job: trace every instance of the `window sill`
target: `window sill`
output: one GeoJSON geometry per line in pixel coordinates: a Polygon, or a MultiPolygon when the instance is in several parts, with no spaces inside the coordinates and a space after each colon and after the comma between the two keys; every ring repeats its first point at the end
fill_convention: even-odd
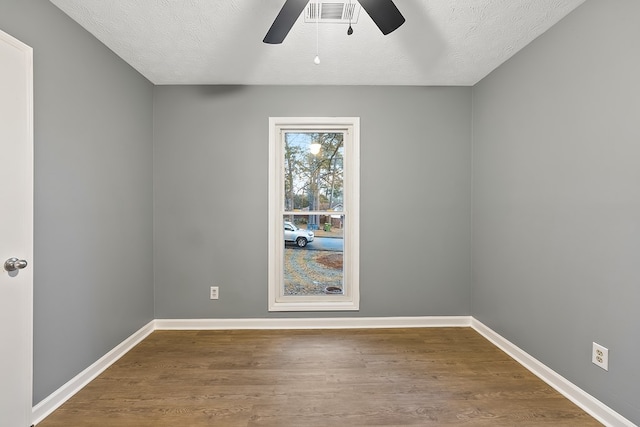
{"type": "Polygon", "coordinates": [[[356,301],[307,301],[280,301],[271,303],[269,307],[269,311],[290,311],[294,312],[305,311],[359,311],[359,303],[356,301]]]}

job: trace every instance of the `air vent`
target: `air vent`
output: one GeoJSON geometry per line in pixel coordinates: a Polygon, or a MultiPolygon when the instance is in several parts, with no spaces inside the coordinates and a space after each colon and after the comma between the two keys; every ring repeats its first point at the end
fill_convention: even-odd
{"type": "Polygon", "coordinates": [[[311,0],[305,9],[305,22],[312,23],[318,22],[323,23],[351,23],[355,24],[357,22],[360,10],[360,6],[356,0],[339,2],[333,1],[315,1],[311,0]]]}

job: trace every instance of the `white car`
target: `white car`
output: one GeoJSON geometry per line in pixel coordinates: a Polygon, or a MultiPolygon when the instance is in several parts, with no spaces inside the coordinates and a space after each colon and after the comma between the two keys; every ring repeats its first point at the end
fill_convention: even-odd
{"type": "Polygon", "coordinates": [[[288,221],[284,221],[284,238],[285,242],[294,242],[299,247],[304,247],[310,242],[314,241],[314,233],[309,230],[297,228],[294,224],[288,221]]]}

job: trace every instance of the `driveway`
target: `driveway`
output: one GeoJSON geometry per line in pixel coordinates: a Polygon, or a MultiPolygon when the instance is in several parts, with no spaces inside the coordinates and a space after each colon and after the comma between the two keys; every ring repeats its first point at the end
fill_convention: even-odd
{"type": "Polygon", "coordinates": [[[285,248],[284,259],[284,295],[320,295],[325,294],[326,287],[333,287],[342,288],[343,279],[342,258],[342,253],[337,251],[310,250],[311,243],[304,248],[290,247],[285,248]]]}

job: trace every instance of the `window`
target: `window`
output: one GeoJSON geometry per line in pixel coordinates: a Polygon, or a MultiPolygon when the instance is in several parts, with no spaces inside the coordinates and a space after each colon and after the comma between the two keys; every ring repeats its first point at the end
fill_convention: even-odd
{"type": "Polygon", "coordinates": [[[302,311],[359,310],[359,118],[345,118],[270,118],[269,191],[269,311],[302,311]]]}

